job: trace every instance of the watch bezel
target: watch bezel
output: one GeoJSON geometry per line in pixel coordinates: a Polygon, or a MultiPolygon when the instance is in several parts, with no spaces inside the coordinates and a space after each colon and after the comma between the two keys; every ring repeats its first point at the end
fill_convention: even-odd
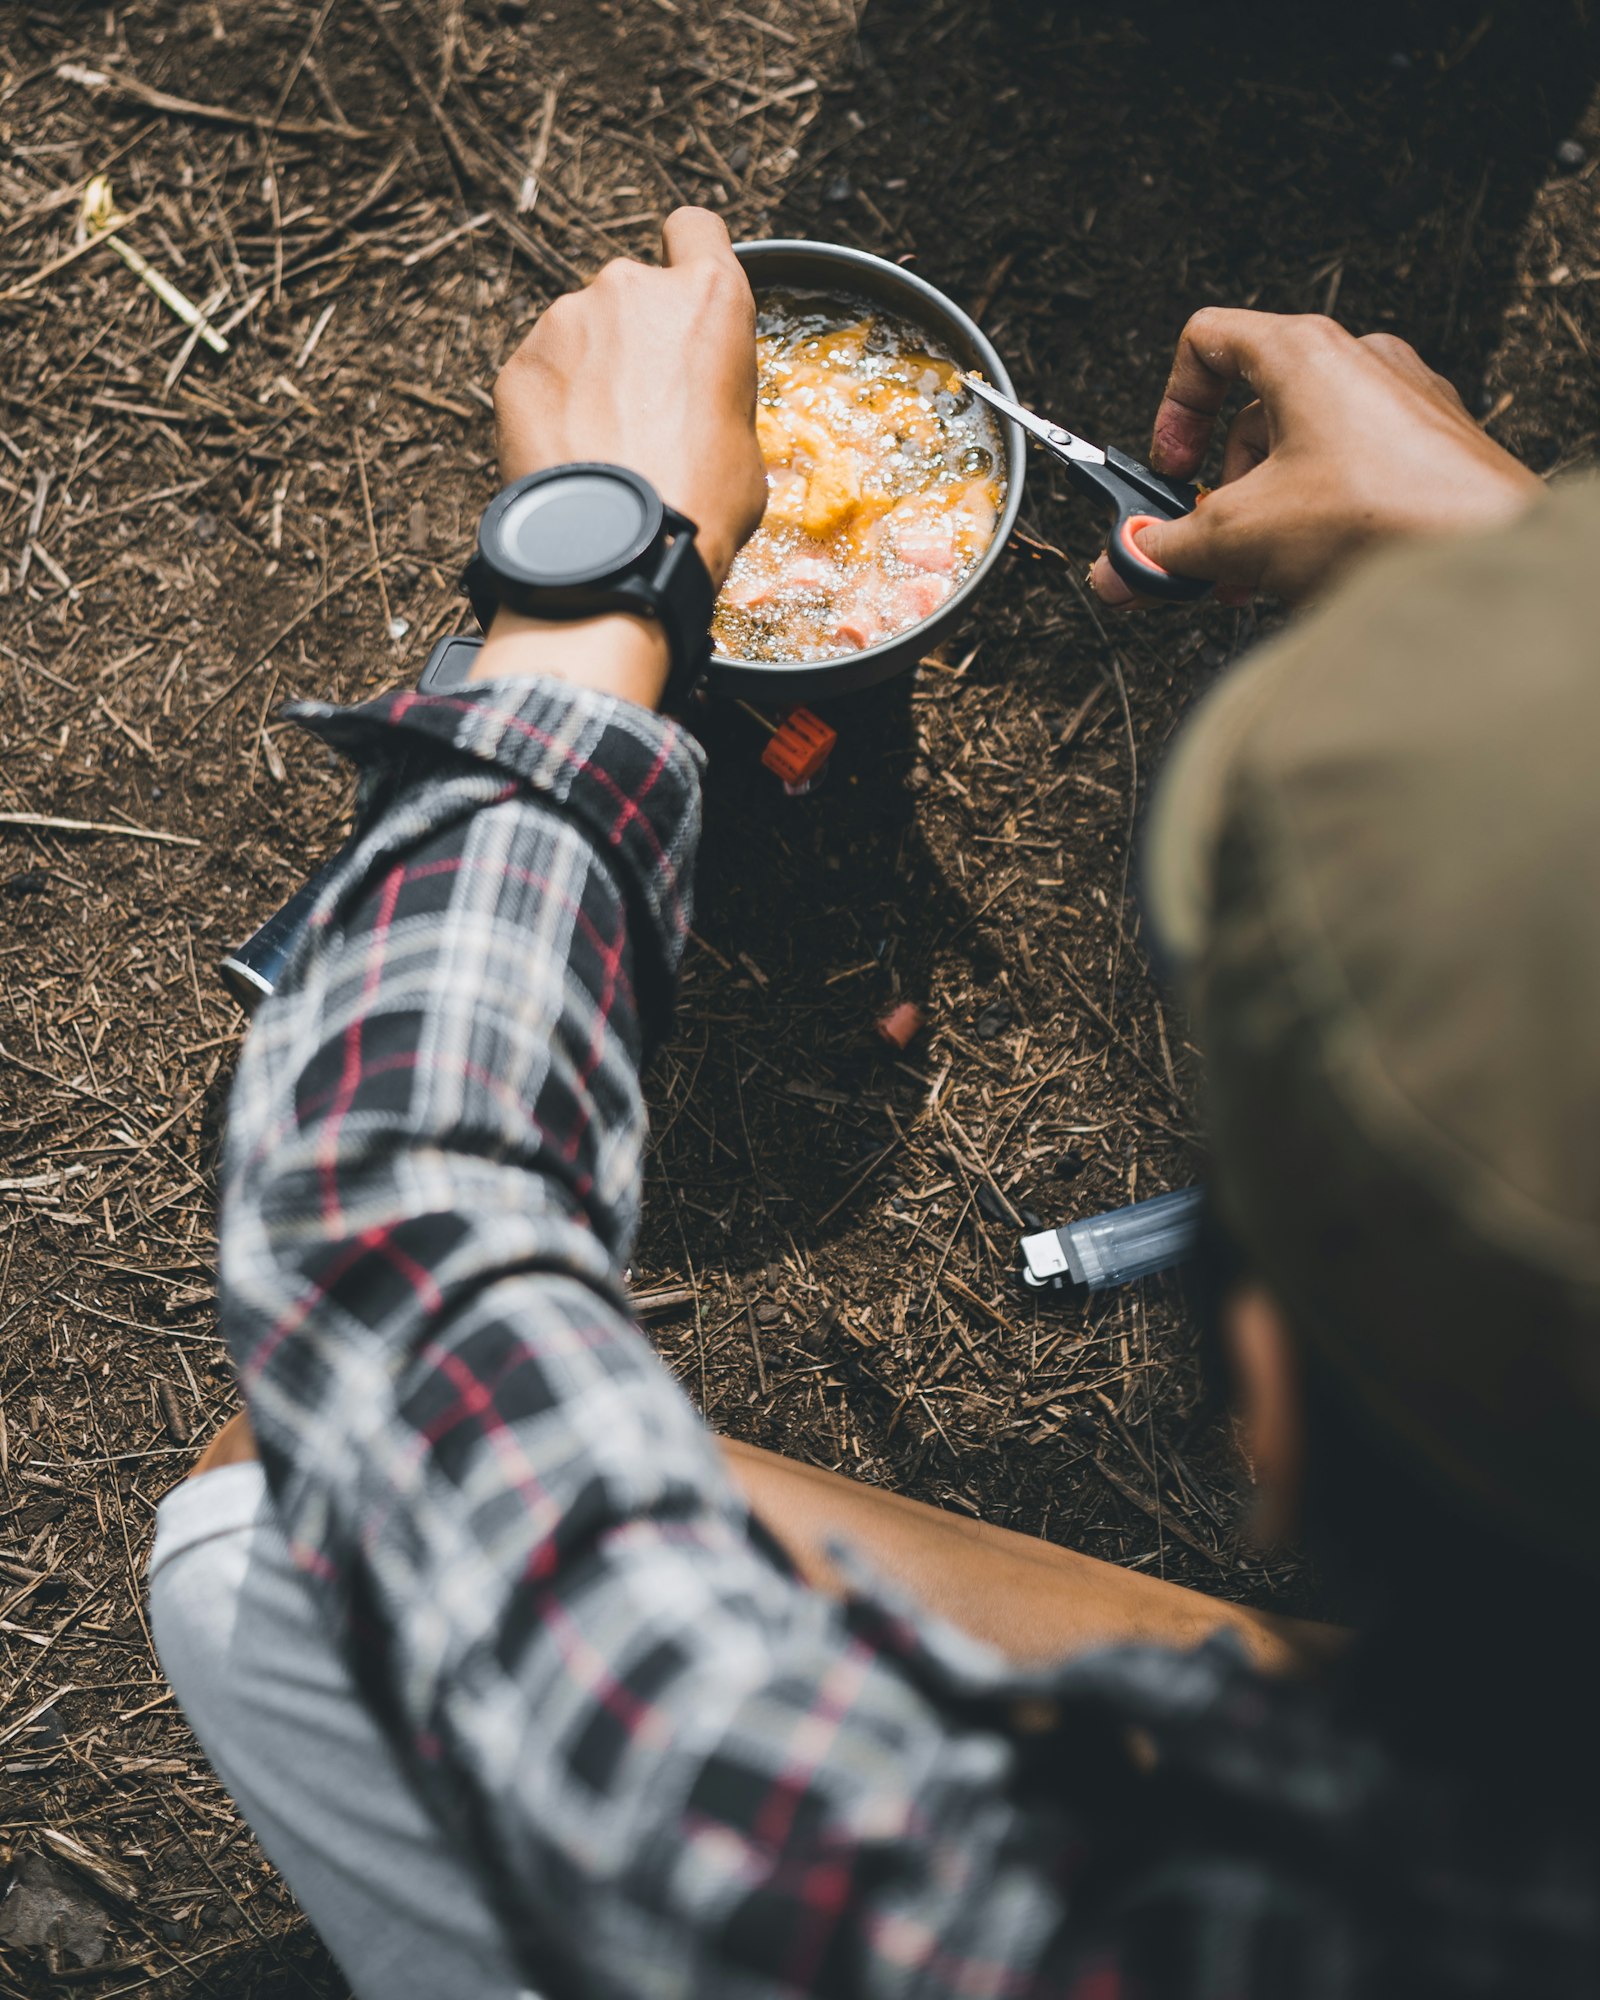
{"type": "Polygon", "coordinates": [[[480,520],[477,539],[478,554],[491,573],[519,590],[544,593],[607,588],[635,575],[642,559],[660,544],[667,527],[665,503],[649,481],[631,469],[606,462],[568,462],[515,480],[495,495],[480,520]],[[599,566],[555,574],[534,572],[505,552],[497,533],[506,514],[529,492],[548,485],[558,485],[581,475],[605,477],[630,489],[642,504],[643,520],[640,530],[621,555],[599,566]]]}

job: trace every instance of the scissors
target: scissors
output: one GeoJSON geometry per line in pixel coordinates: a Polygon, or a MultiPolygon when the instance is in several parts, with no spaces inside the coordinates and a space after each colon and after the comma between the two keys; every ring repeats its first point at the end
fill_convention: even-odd
{"type": "Polygon", "coordinates": [[[1108,541],[1108,554],[1114,571],[1130,589],[1148,598],[1177,602],[1198,599],[1212,588],[1208,581],[1181,576],[1162,567],[1142,552],[1135,538],[1150,523],[1177,519],[1193,511],[1201,497],[1201,489],[1191,483],[1166,478],[1116,448],[1097,446],[1025,408],[972,373],[960,372],[960,379],[973,394],[1016,423],[1064,467],[1074,486],[1111,502],[1117,513],[1108,541]]]}

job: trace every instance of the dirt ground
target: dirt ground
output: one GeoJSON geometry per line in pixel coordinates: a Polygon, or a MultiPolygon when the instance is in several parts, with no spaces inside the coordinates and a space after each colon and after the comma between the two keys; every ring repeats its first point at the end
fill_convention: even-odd
{"type": "MultiPolygon", "coordinates": [[[[498,361],[546,301],[620,251],[648,254],[661,213],[682,198],[715,204],[739,233],[826,236],[906,259],[979,315],[1031,400],[1096,436],[1138,444],[1185,312],[1208,300],[1316,310],[1411,336],[1500,437],[1544,473],[1588,461],[1597,431],[1596,33],[1585,4],[1051,7],[1017,0],[501,0],[136,0],[136,5],[11,7],[0,20],[0,812],[95,821],[88,835],[0,822],[0,1830],[23,1855],[78,1841],[100,1859],[108,1938],[93,1994],[342,1994],[166,1698],[146,1640],[139,1583],[156,1500],[233,1403],[212,1312],[213,1152],[242,1021],[213,966],[338,840],[351,802],[345,775],[274,716],[290,694],[357,696],[415,674],[431,637],[468,621],[453,582],[492,475],[487,394],[498,361]],[[228,353],[208,353],[105,246],[72,255],[84,180],[108,172],[132,243],[226,329],[228,353]]],[[[1099,523],[1036,463],[1019,539],[961,635],[914,677],[833,708],[842,744],[824,791],[788,801],[757,764],[761,732],[736,708],[704,716],[713,762],[699,912],[676,1038],[651,1075],[655,1144],[636,1290],[674,1293],[650,1331],[714,1423],[733,1434],[1232,1596],[1327,1610],[1314,1580],[1240,1541],[1246,1475],[1206,1399],[1179,1295],[1165,1282],[1064,1307],[1022,1296],[1010,1274],[1019,1213],[1056,1221],[1196,1179],[1193,1053],[1147,977],[1129,885],[1130,828],[1181,711],[1257,628],[1253,616],[1210,608],[1103,626],[1080,588],[1099,523]],[[927,1009],[927,1034],[892,1061],[871,1024],[898,997],[927,1009]]],[[[0,1993],[58,1992],[40,1950],[0,1945],[0,1993]]]]}

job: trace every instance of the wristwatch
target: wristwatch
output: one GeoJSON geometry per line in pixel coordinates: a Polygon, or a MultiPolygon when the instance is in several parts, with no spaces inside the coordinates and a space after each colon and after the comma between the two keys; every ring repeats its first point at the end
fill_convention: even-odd
{"type": "Polygon", "coordinates": [[[671,663],[663,704],[681,702],[693,688],[708,660],[715,590],[695,544],[696,523],[666,506],[647,479],[619,465],[586,462],[561,465],[514,481],[497,495],[482,515],[476,550],[462,580],[479,623],[486,632],[499,606],[533,618],[571,620],[615,610],[655,618],[668,640],[671,663]]]}

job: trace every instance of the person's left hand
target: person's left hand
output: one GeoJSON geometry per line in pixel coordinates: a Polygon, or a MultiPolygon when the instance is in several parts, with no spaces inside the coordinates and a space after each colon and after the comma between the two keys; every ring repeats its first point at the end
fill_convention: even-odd
{"type": "MultiPolygon", "coordinates": [[[[1539,478],[1483,433],[1453,388],[1406,343],[1387,332],[1357,337],[1326,317],[1205,308],[1184,329],[1155,425],[1150,464],[1169,477],[1195,478],[1225,400],[1236,383],[1246,383],[1256,396],[1231,422],[1218,486],[1192,514],[1141,529],[1138,543],[1146,555],[1178,574],[1215,581],[1218,602],[1241,604],[1262,589],[1296,604],[1320,595],[1368,550],[1417,536],[1480,532],[1512,519],[1544,491],[1539,478]]],[[[1091,586],[1108,606],[1136,601],[1103,554],[1091,570],[1091,586]]]]}

